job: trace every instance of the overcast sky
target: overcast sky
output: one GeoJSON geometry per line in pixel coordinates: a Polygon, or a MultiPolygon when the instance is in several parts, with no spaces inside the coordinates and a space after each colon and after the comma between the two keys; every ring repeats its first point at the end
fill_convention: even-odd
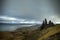
{"type": "Polygon", "coordinates": [[[52,20],[54,22],[60,22],[60,17],[59,19],[60,15],[59,17],[60,13],[60,11],[59,13],[60,9],[59,11],[60,7],[59,1],[60,2],[59,0],[3,0],[1,3],[1,8],[2,8],[1,10],[0,8],[1,12],[0,14],[3,15],[10,16],[18,18],[21,18],[29,20],[31,19],[32,21],[32,19],[40,21],[43,21],[44,18],[47,18],[47,20],[52,20]]]}

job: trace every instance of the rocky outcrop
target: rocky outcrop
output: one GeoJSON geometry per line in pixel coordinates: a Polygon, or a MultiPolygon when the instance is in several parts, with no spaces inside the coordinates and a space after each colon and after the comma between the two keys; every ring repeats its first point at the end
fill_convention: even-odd
{"type": "Polygon", "coordinates": [[[54,26],[54,24],[55,23],[51,22],[51,19],[49,22],[49,26],[54,26]]]}
{"type": "Polygon", "coordinates": [[[44,21],[43,19],[43,22],[40,28],[41,29],[47,28],[51,26],[52,26],[56,25],[50,20],[48,24],[47,21],[46,17],[44,21]]]}

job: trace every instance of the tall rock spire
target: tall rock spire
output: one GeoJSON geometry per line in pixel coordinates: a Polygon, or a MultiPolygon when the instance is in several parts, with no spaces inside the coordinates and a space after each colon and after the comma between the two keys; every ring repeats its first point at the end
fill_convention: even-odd
{"type": "Polygon", "coordinates": [[[46,27],[47,23],[47,19],[45,17],[45,21],[44,22],[46,27]]]}

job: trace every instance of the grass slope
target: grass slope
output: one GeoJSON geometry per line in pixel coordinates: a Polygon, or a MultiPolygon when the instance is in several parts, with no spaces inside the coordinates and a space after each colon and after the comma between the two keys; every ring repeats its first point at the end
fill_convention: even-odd
{"type": "Polygon", "coordinates": [[[41,28],[39,28],[35,30],[25,30],[12,32],[0,32],[0,40],[47,40],[50,36],[55,35],[55,34],[60,32],[60,25],[56,25],[54,26],[49,27],[48,25],[48,27],[41,30],[39,29],[41,28]]]}
{"type": "Polygon", "coordinates": [[[38,39],[38,40],[42,40],[46,39],[51,36],[59,32],[60,32],[60,25],[56,25],[56,26],[53,27],[53,26],[49,28],[42,30],[40,35],[41,35],[38,39]]]}

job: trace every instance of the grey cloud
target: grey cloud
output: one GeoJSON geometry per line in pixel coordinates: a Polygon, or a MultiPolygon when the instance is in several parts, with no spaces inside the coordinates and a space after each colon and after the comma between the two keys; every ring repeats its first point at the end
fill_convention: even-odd
{"type": "MultiPolygon", "coordinates": [[[[59,4],[60,1],[58,0],[7,0],[9,1],[5,0],[5,2],[3,4],[3,14],[6,15],[15,17],[20,18],[26,18],[27,20],[32,19],[38,20],[41,21],[45,18],[49,19],[47,20],[52,19],[50,20],[55,21],[50,17],[52,16],[56,16],[54,15],[58,16],[60,12],[58,11],[60,11],[59,8],[60,5],[59,4]]],[[[56,19],[56,18],[55,17],[55,19],[56,19]]],[[[58,19],[57,18],[57,20],[58,20],[58,19]]]]}

